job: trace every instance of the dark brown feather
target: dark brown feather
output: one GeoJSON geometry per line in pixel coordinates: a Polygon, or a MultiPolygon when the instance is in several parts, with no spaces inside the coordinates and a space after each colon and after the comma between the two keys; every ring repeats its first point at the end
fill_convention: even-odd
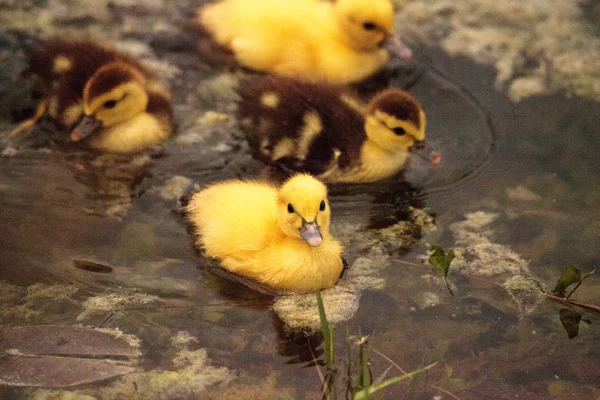
{"type": "Polygon", "coordinates": [[[148,113],[161,115],[165,119],[170,123],[173,119],[173,110],[171,104],[171,100],[166,94],[155,92],[149,92],[148,104],[146,110],[148,113]]]}
{"type": "MultiPolygon", "coordinates": [[[[47,98],[55,98],[57,105],[55,115],[50,114],[50,116],[58,126],[64,129],[70,129],[75,125],[65,126],[60,118],[65,110],[73,105],[82,103],[84,86],[100,67],[110,63],[120,61],[137,70],[146,78],[152,79],[152,74],[136,60],[131,56],[118,52],[113,48],[107,45],[100,45],[94,42],[85,40],[68,40],[53,38],[40,42],[28,55],[29,68],[24,73],[37,76],[42,83],[47,98]],[[71,64],[69,69],[61,73],[54,72],[54,62],[60,56],[66,58],[71,64]]],[[[120,73],[111,74],[98,82],[90,88],[90,96],[94,97],[118,85],[131,79],[134,73],[124,70],[120,73]]],[[[170,102],[164,95],[151,93],[148,107],[155,109],[164,106],[170,121],[172,113],[170,102]]]]}
{"type": "Polygon", "coordinates": [[[248,120],[250,124],[248,135],[249,142],[257,156],[265,162],[276,162],[289,169],[308,172],[319,175],[329,168],[337,149],[340,153],[338,164],[343,168],[359,158],[361,146],[367,137],[364,131],[364,119],[362,115],[343,101],[341,97],[344,92],[340,87],[306,82],[276,76],[265,76],[241,81],[239,91],[241,98],[238,113],[241,121],[248,120]],[[321,132],[315,136],[304,159],[289,157],[278,160],[268,159],[260,150],[260,145],[266,139],[272,149],[285,138],[296,141],[300,139],[301,130],[304,126],[304,117],[309,112],[314,112],[320,117],[322,128],[321,132]],[[264,94],[269,92],[276,93],[279,100],[277,107],[269,108],[262,105],[261,99],[264,94]],[[261,126],[261,120],[269,123],[261,126]]]}
{"type": "Polygon", "coordinates": [[[110,74],[105,74],[103,69],[101,73],[95,75],[95,77],[89,86],[88,93],[90,99],[93,99],[103,94],[108,92],[118,86],[135,79],[135,74],[128,69],[122,68],[114,68],[110,67],[110,74]]]}
{"type": "Polygon", "coordinates": [[[414,97],[407,92],[401,92],[396,89],[388,89],[376,95],[369,104],[369,113],[376,109],[395,117],[400,120],[411,121],[417,129],[421,129],[420,108],[419,104],[414,97]],[[402,97],[398,95],[402,93],[402,97]]]}

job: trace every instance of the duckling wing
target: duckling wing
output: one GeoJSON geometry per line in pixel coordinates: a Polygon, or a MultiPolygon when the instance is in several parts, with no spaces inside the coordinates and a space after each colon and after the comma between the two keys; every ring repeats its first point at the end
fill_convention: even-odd
{"type": "Polygon", "coordinates": [[[60,129],[71,130],[81,119],[84,113],[82,99],[82,88],[80,92],[79,87],[74,87],[65,79],[60,79],[58,84],[51,92],[47,98],[48,106],[48,115],[60,129]]]}
{"type": "Polygon", "coordinates": [[[78,86],[83,90],[85,83],[99,67],[117,58],[119,54],[112,50],[108,49],[89,41],[74,41],[57,38],[53,38],[33,45],[27,55],[29,67],[24,73],[39,76],[49,87],[64,75],[68,74],[72,75],[71,84],[76,77],[80,83],[78,86]]]}
{"type": "Polygon", "coordinates": [[[198,234],[197,244],[204,249],[207,255],[222,259],[229,258],[233,262],[245,262],[252,258],[253,253],[265,248],[267,244],[275,239],[279,231],[276,220],[276,191],[273,187],[255,182],[226,181],[208,188],[194,195],[187,206],[188,218],[198,234]]]}
{"type": "Polygon", "coordinates": [[[332,164],[335,160],[335,155],[334,148],[329,144],[324,136],[319,136],[313,140],[311,147],[308,151],[306,158],[297,157],[293,155],[288,155],[272,160],[273,164],[287,174],[291,174],[295,172],[305,172],[314,175],[319,175],[331,168],[332,164]]]}
{"type": "Polygon", "coordinates": [[[298,171],[320,174],[332,166],[338,157],[352,157],[358,154],[361,142],[364,136],[362,117],[358,111],[347,104],[341,91],[336,86],[306,82],[288,78],[269,76],[247,80],[240,85],[239,93],[241,99],[238,111],[242,125],[255,156],[264,162],[276,164],[285,172],[298,171]]]}
{"type": "Polygon", "coordinates": [[[316,74],[310,70],[315,68],[314,61],[315,53],[322,39],[322,28],[315,19],[315,8],[322,8],[322,1],[308,0],[257,0],[253,1],[237,0],[223,0],[201,7],[198,11],[198,23],[211,33],[216,42],[232,50],[240,63],[253,69],[274,71],[288,75],[309,72],[309,76],[316,74]]]}

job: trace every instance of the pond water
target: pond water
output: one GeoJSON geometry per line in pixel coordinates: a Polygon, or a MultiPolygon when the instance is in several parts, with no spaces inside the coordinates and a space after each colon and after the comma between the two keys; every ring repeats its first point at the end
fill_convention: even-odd
{"type": "MultiPolygon", "coordinates": [[[[345,245],[350,272],[362,257],[378,265],[372,281],[352,293],[359,306],[348,320],[335,325],[335,352],[341,367],[346,359],[346,333],[370,335],[372,375],[377,377],[393,363],[408,372],[438,361],[436,366],[410,383],[393,385],[383,390],[384,398],[562,398],[600,398],[600,318],[597,313],[522,292],[510,294],[502,285],[515,274],[528,274],[552,290],[565,266],[574,265],[585,273],[599,267],[600,215],[600,103],[562,95],[532,97],[515,104],[494,87],[494,71],[465,58],[451,58],[436,48],[417,49],[416,63],[403,67],[390,85],[407,88],[418,98],[427,114],[427,142],[442,155],[442,163],[434,167],[414,158],[403,175],[372,185],[331,185],[332,231],[345,245]],[[461,253],[447,277],[454,296],[423,260],[433,243],[461,253]],[[574,311],[578,333],[570,339],[561,320],[565,307],[574,311]],[[416,227],[415,208],[433,216],[435,223],[416,227]],[[404,220],[408,234],[394,230],[404,220]]],[[[53,325],[116,329],[139,338],[142,353],[136,364],[138,371],[179,371],[173,361],[178,349],[177,336],[191,350],[206,349],[212,367],[193,371],[201,383],[182,375],[169,392],[153,380],[156,376],[138,375],[139,381],[119,378],[67,389],[95,397],[272,398],[320,398],[321,381],[311,359],[322,356],[322,336],[290,332],[271,306],[276,300],[210,274],[211,262],[196,252],[184,219],[177,213],[179,197],[213,182],[229,178],[262,176],[262,165],[251,158],[235,120],[233,85],[238,75],[207,64],[195,54],[149,32],[132,28],[131,21],[143,25],[152,14],[118,6],[109,17],[117,39],[152,44],[153,59],[167,62],[161,71],[177,70],[166,79],[173,91],[178,129],[175,137],[159,152],[130,158],[98,155],[47,139],[57,135],[51,128],[38,128],[16,153],[0,157],[0,316],[2,327],[53,325]],[[215,378],[224,366],[231,375],[215,378]],[[100,307],[93,299],[103,299],[111,304],[100,307]]],[[[24,62],[19,47],[21,37],[34,33],[23,28],[2,31],[0,131],[9,131],[34,103],[16,77],[24,62]]],[[[582,303],[600,305],[600,279],[597,274],[588,277],[572,297],[582,303]]],[[[178,2],[174,11],[159,9],[160,21],[174,25],[194,8],[186,2],[178,2]]],[[[31,388],[0,387],[1,398],[26,398],[46,395],[31,388]]],[[[345,368],[339,367],[340,388],[344,388],[345,368]]],[[[91,27],[107,22],[95,15],[91,27]]],[[[387,376],[401,374],[394,366],[387,376]]]]}

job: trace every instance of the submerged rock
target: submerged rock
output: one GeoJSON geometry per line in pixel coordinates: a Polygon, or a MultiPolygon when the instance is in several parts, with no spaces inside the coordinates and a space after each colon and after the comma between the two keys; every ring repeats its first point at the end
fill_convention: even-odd
{"type": "Polygon", "coordinates": [[[398,16],[398,30],[401,37],[433,43],[440,39],[442,48],[451,55],[469,56],[482,63],[493,65],[497,72],[496,83],[499,88],[507,87],[510,98],[515,102],[530,96],[563,91],[591,99],[600,99],[600,71],[597,61],[600,57],[600,38],[593,24],[583,19],[582,2],[575,0],[540,0],[533,2],[509,0],[494,2],[482,0],[469,0],[458,2],[444,0],[409,1],[398,16]]]}

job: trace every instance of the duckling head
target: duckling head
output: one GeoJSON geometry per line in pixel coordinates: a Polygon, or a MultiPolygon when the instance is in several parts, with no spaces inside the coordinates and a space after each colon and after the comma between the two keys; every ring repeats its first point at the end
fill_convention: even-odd
{"type": "Polygon", "coordinates": [[[323,238],[328,236],[331,215],[327,195],[327,189],[325,185],[315,178],[308,174],[298,174],[287,180],[278,191],[277,202],[277,217],[280,228],[286,235],[304,240],[309,246],[316,247],[322,243],[323,238]]]}
{"type": "Polygon", "coordinates": [[[335,3],[335,12],[337,23],[351,47],[361,51],[372,51],[381,45],[388,36],[392,35],[394,31],[393,6],[389,0],[337,0],[335,3]]]}
{"type": "Polygon", "coordinates": [[[72,141],[78,141],[101,129],[109,128],[132,119],[137,115],[145,111],[148,103],[148,95],[145,89],[146,78],[138,71],[126,63],[114,62],[99,69],[86,83],[83,94],[83,100],[84,116],[82,120],[74,129],[71,134],[72,141]]]}
{"type": "Polygon", "coordinates": [[[375,96],[369,105],[365,121],[365,130],[368,138],[380,147],[390,152],[408,152],[414,144],[421,145],[425,137],[425,115],[417,101],[408,93],[395,89],[388,89],[375,96]]]}

